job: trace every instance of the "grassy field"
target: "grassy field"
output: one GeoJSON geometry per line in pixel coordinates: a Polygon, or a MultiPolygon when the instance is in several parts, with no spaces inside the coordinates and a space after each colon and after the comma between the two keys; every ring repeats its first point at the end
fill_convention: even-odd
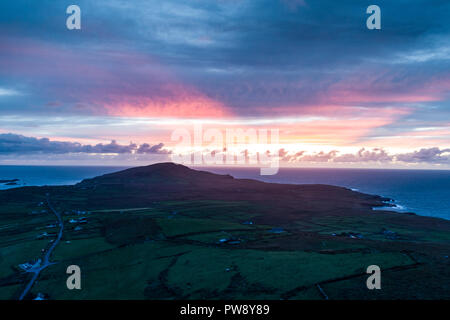
{"type": "MultiPolygon", "coordinates": [[[[67,214],[64,218],[68,230],[63,240],[55,250],[52,259],[58,263],[45,270],[33,289],[34,292],[45,292],[53,299],[163,299],[184,298],[197,299],[240,298],[265,299],[278,299],[282,297],[293,299],[319,299],[320,295],[314,284],[339,278],[363,273],[368,265],[376,264],[384,269],[415,264],[408,255],[396,252],[344,252],[337,254],[327,254],[294,250],[261,250],[245,248],[247,244],[263,242],[268,243],[291,236],[287,231],[277,235],[270,232],[272,226],[242,223],[250,214],[238,222],[235,216],[228,220],[224,214],[208,220],[205,209],[211,214],[211,205],[220,213],[219,207],[236,209],[236,203],[200,203],[201,209],[197,215],[191,202],[187,204],[188,210],[181,210],[182,203],[162,203],[157,209],[141,208],[122,210],[100,210],[84,215],[89,223],[80,224],[82,236],[78,236],[68,221],[81,218],[80,215],[67,214]],[[69,264],[78,264],[82,270],[83,290],[68,290],[65,284],[66,276],[65,269],[69,264]],[[221,243],[219,239],[231,239],[239,242],[233,244],[221,243]]],[[[2,274],[12,273],[11,267],[39,256],[41,250],[47,240],[38,240],[29,236],[29,240],[3,248],[0,263],[2,274]]],[[[363,232],[374,231],[365,224],[358,226],[356,221],[344,221],[331,218],[319,220],[320,224],[327,223],[330,231],[357,230],[363,232]]],[[[322,246],[328,249],[363,249],[362,244],[328,241],[322,246]]],[[[10,286],[1,292],[5,296],[17,292],[17,286],[10,286]]],[[[304,231],[306,224],[298,222],[304,231]]],[[[239,210],[244,212],[246,205],[239,210]]],[[[316,231],[324,232],[322,227],[316,231]]],[[[37,234],[31,230],[30,235],[37,234]]]]}
{"type": "MultiPolygon", "coordinates": [[[[119,206],[126,198],[115,199],[123,192],[134,198],[135,194],[122,186],[105,195],[97,185],[93,191],[83,188],[25,188],[23,192],[26,198],[11,191],[0,193],[0,299],[16,299],[30,276],[18,268],[18,264],[36,261],[56,237],[55,217],[42,202],[50,192],[53,205],[62,215],[64,230],[62,239],[52,254],[51,261],[56,263],[42,271],[27,298],[31,299],[41,292],[51,299],[324,299],[324,293],[331,299],[344,299],[450,298],[450,263],[448,257],[450,245],[450,227],[447,221],[379,211],[373,212],[367,205],[367,196],[353,200],[351,191],[335,190],[347,199],[336,207],[352,204],[348,209],[338,210],[328,204],[320,206],[322,200],[309,201],[311,195],[304,195],[304,188],[298,196],[291,196],[292,190],[280,194],[284,201],[273,201],[265,196],[255,199],[253,189],[244,197],[248,200],[223,200],[223,192],[211,199],[181,200],[128,200],[126,207],[119,206]],[[383,273],[382,291],[367,290],[365,283],[368,276],[365,272],[369,265],[379,265],[383,273]],[[66,286],[66,268],[73,264],[81,266],[82,290],[68,290],[66,286]]],[[[242,195],[241,189],[232,187],[229,197],[235,199],[242,195]]]]}

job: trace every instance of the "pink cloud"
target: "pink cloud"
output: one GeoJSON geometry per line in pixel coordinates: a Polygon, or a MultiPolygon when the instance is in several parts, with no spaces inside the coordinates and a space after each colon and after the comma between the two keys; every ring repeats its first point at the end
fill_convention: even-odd
{"type": "Polygon", "coordinates": [[[6,55],[9,59],[0,59],[1,73],[24,76],[32,82],[31,86],[40,86],[41,82],[47,84],[39,89],[50,97],[48,102],[40,107],[56,109],[67,105],[75,112],[134,117],[144,116],[165,117],[223,117],[229,115],[230,111],[223,104],[208,97],[195,87],[183,83],[171,69],[165,66],[150,56],[131,51],[111,51],[95,48],[79,52],[75,49],[70,50],[62,45],[56,45],[34,40],[17,41],[7,38],[2,40],[2,55],[6,55]]]}
{"type": "Polygon", "coordinates": [[[180,85],[172,84],[165,87],[170,92],[169,96],[152,97],[140,96],[110,95],[106,96],[106,101],[98,101],[103,104],[109,115],[117,116],[136,117],[166,117],[189,118],[211,118],[226,117],[231,114],[224,105],[205,96],[196,90],[180,85]]]}

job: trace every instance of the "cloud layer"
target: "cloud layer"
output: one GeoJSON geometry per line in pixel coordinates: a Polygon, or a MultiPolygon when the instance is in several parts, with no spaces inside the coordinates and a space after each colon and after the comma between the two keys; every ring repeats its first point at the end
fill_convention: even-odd
{"type": "Polygon", "coordinates": [[[279,108],[284,114],[302,114],[304,109],[313,106],[369,106],[375,109],[381,103],[393,106],[409,104],[426,104],[449,100],[450,28],[447,22],[450,17],[450,2],[437,0],[390,1],[380,0],[378,4],[382,9],[383,29],[379,32],[370,32],[365,25],[365,4],[352,1],[310,0],[217,1],[139,0],[131,4],[124,0],[77,1],[83,12],[83,29],[78,32],[69,32],[61,22],[65,17],[65,3],[45,0],[34,3],[19,0],[0,4],[0,39],[3,47],[0,53],[0,83],[28,94],[20,99],[11,99],[10,107],[2,108],[1,113],[10,112],[21,101],[23,111],[48,112],[47,103],[56,103],[60,107],[50,112],[127,115],[160,115],[209,117],[230,114],[241,116],[270,115],[279,108]]]}
{"type": "Polygon", "coordinates": [[[57,141],[52,141],[47,138],[26,137],[26,136],[9,133],[7,134],[0,134],[0,155],[15,154],[42,153],[47,154],[85,153],[92,154],[131,154],[135,153],[142,154],[168,154],[171,152],[164,148],[164,144],[160,143],[153,146],[147,143],[139,145],[132,143],[128,145],[122,145],[113,140],[108,144],[101,144],[91,145],[87,144],[83,145],[77,142],[57,141]]]}
{"type": "Polygon", "coordinates": [[[136,137],[158,141],[155,146],[140,140],[139,144],[124,145],[114,142],[96,145],[12,136],[2,144],[1,154],[37,152],[99,154],[149,154],[161,152],[170,144],[170,136],[157,131],[157,125],[135,124],[134,119],[179,120],[169,132],[185,120],[233,120],[261,123],[273,121],[282,133],[282,141],[332,147],[334,151],[310,152],[300,151],[288,155],[292,161],[315,161],[323,163],[395,162],[414,163],[445,163],[450,142],[450,3],[445,0],[380,0],[376,2],[382,11],[382,30],[368,30],[365,24],[367,3],[351,0],[191,0],[135,0],[77,0],[82,12],[82,30],[68,31],[65,25],[67,2],[45,0],[37,1],[0,1],[0,133],[16,132],[28,136],[67,137],[71,139],[136,141],[136,137]],[[109,126],[104,123],[126,118],[130,125],[109,126]],[[359,152],[348,154],[339,147],[366,148],[359,152]],[[382,150],[409,149],[397,157],[382,150]],[[82,124],[71,122],[76,117],[84,119],[82,124]]]}
{"type": "Polygon", "coordinates": [[[287,152],[282,148],[279,153],[283,161],[290,163],[303,163],[305,162],[320,163],[390,163],[399,162],[409,164],[418,164],[422,163],[431,164],[437,164],[450,165],[450,149],[441,149],[437,147],[433,147],[431,148],[425,148],[409,153],[390,154],[384,150],[379,148],[368,149],[362,148],[357,153],[344,153],[334,150],[327,152],[322,151],[310,154],[305,151],[287,152]]]}
{"type": "MultiPolygon", "coordinates": [[[[160,143],[152,145],[145,143],[139,145],[132,143],[126,145],[122,145],[113,140],[108,144],[99,144],[93,145],[74,142],[62,141],[52,141],[47,138],[37,138],[9,133],[7,134],[0,134],[0,155],[15,155],[38,154],[55,155],[64,154],[92,154],[101,156],[106,154],[127,155],[170,155],[172,152],[171,148],[166,148],[163,143],[160,143]]],[[[378,163],[398,163],[417,164],[424,163],[429,164],[450,165],[450,149],[441,149],[437,147],[425,148],[409,153],[391,154],[380,148],[374,148],[370,149],[362,148],[358,151],[354,153],[343,153],[336,150],[328,151],[310,152],[303,150],[291,152],[281,148],[278,153],[281,161],[286,164],[305,163],[378,163]]],[[[245,149],[243,152],[247,158],[252,153],[245,149]]],[[[203,150],[204,154],[211,152],[206,146],[203,150]]],[[[193,151],[186,150],[188,153],[193,151]]]]}

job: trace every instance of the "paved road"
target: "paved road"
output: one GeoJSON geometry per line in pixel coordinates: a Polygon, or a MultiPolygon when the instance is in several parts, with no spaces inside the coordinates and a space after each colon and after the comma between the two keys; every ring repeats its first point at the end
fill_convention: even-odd
{"type": "Polygon", "coordinates": [[[34,284],[42,270],[53,264],[50,260],[51,254],[62,238],[64,225],[60,213],[55,210],[51,204],[48,195],[46,201],[48,207],[53,213],[57,218],[60,227],[57,238],[52,242],[52,244],[46,252],[43,259],[41,264],[37,267],[26,271],[33,273],[33,277],[27,285],[22,293],[19,298],[19,300],[23,300],[23,299],[27,294],[34,284]]]}

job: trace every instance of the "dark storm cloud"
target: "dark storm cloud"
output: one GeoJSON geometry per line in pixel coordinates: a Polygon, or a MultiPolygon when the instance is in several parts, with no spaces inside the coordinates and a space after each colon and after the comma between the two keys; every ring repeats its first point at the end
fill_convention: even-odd
{"type": "Polygon", "coordinates": [[[427,163],[450,163],[450,149],[441,149],[437,147],[432,148],[424,148],[414,152],[410,153],[401,154],[397,156],[397,160],[405,162],[409,162],[418,163],[422,162],[427,163]]]}
{"type": "Polygon", "coordinates": [[[33,153],[56,154],[76,153],[115,154],[146,153],[144,154],[167,154],[170,152],[162,148],[165,146],[162,143],[152,146],[146,143],[138,146],[138,145],[131,143],[128,145],[122,145],[113,140],[109,144],[83,145],[77,142],[57,141],[52,141],[47,138],[42,138],[28,137],[10,133],[5,134],[0,134],[0,154],[24,154],[33,153]]]}
{"type": "Polygon", "coordinates": [[[163,150],[164,144],[162,143],[157,144],[152,146],[146,143],[143,144],[135,151],[140,154],[157,153],[166,153],[169,151],[163,150]]]}
{"type": "MultiPolygon", "coordinates": [[[[337,150],[332,150],[327,152],[321,151],[310,153],[306,150],[297,151],[293,152],[289,152],[284,149],[279,150],[278,155],[282,161],[292,163],[332,163],[336,164],[349,163],[355,164],[356,163],[364,164],[371,163],[395,163],[418,164],[446,165],[450,164],[450,149],[442,149],[438,147],[422,148],[422,149],[407,153],[389,153],[385,150],[381,148],[362,148],[354,153],[343,153],[337,150]]],[[[245,156],[248,157],[248,151],[245,149],[245,156]]]]}
{"type": "Polygon", "coordinates": [[[380,148],[375,148],[371,149],[361,148],[357,153],[347,153],[343,154],[336,150],[334,150],[327,152],[321,151],[310,154],[305,150],[294,152],[288,152],[284,149],[280,149],[279,154],[282,160],[290,163],[301,162],[307,162],[322,163],[326,162],[331,163],[369,163],[373,162],[382,163],[400,162],[412,164],[422,163],[431,164],[450,164],[450,149],[441,149],[438,147],[433,147],[431,148],[425,148],[409,153],[390,154],[386,151],[380,148]]]}
{"type": "Polygon", "coordinates": [[[439,100],[447,109],[449,96],[450,42],[449,37],[450,1],[420,0],[376,1],[382,11],[382,31],[368,31],[365,24],[368,1],[300,0],[277,0],[133,1],[118,0],[104,1],[76,1],[82,10],[82,31],[73,33],[65,29],[65,9],[69,1],[2,1],[0,6],[1,38],[9,37],[8,48],[0,53],[2,60],[24,66],[25,70],[1,65],[0,85],[30,93],[19,98],[9,98],[8,104],[2,104],[2,112],[48,110],[43,104],[56,100],[61,101],[61,108],[52,108],[51,112],[103,113],[103,104],[115,104],[112,94],[145,98],[158,96],[168,100],[174,93],[166,88],[172,80],[167,74],[173,75],[181,83],[188,83],[208,98],[216,100],[231,108],[238,115],[273,115],[275,111],[301,114],[304,106],[329,105],[352,105],[377,106],[381,103],[394,107],[415,102],[425,104],[439,100]],[[14,53],[14,44],[32,46],[28,55],[14,53]],[[47,59],[39,54],[44,49],[58,54],[47,59]]]}

